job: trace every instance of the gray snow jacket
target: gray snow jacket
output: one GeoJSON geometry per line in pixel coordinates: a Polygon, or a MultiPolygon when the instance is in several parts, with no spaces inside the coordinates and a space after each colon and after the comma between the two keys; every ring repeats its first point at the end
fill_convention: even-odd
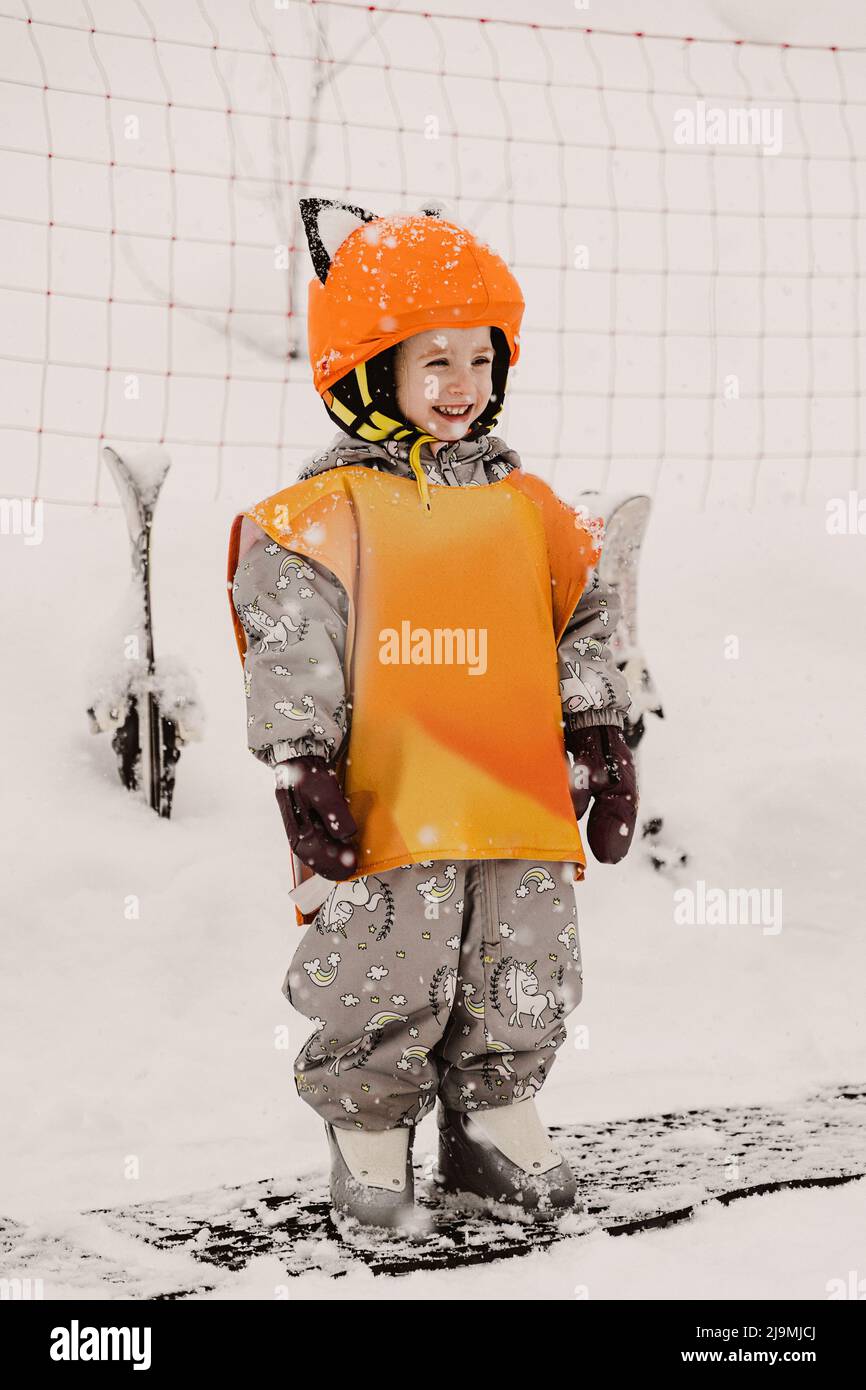
{"type": "MultiPolygon", "coordinates": [[[[350,726],[351,692],[347,689],[344,659],[349,607],[344,586],[324,566],[285,550],[245,517],[239,558],[232,586],[233,604],[249,640],[244,664],[248,746],[256,757],[271,766],[306,753],[336,759],[350,726]],[[285,709],[286,676],[302,673],[313,711],[305,718],[301,709],[285,709]],[[305,582],[292,600],[283,600],[281,593],[289,588],[286,565],[299,569],[305,582]],[[282,736],[283,714],[291,718],[290,736],[282,736]]],[[[558,645],[564,726],[571,729],[594,725],[622,726],[631,701],[624,675],[615,667],[608,644],[621,615],[619,595],[593,572],[558,645]]],[[[421,447],[420,460],[430,484],[459,487],[484,486],[521,467],[519,456],[496,436],[486,435],[475,441],[460,440],[434,455],[428,442],[421,447]]],[[[334,467],[363,465],[411,478],[407,445],[393,440],[367,444],[339,431],[325,451],[313,457],[299,472],[298,482],[334,467]]]]}

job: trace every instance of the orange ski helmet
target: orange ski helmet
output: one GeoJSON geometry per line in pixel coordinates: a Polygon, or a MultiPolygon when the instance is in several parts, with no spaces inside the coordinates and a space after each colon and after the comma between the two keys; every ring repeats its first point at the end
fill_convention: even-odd
{"type": "Polygon", "coordinates": [[[490,326],[494,351],[491,399],[464,437],[471,438],[489,432],[502,412],[508,370],[519,358],[519,331],[525,304],[519,285],[503,260],[471,232],[441,217],[439,208],[431,203],[416,213],[377,216],[361,208],[326,199],[300,199],[300,207],[316,277],[310,281],[308,299],[308,344],[314,383],[332,419],[343,430],[363,440],[416,439],[425,432],[404,417],[398,405],[394,371],[395,346],[415,334],[433,328],[490,326]]]}

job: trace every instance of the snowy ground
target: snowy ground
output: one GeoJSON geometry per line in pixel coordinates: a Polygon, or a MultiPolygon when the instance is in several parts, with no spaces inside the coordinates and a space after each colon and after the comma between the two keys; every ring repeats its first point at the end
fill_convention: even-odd
{"type": "MultiPolygon", "coordinates": [[[[0,697],[7,738],[2,795],[6,929],[2,938],[2,1213],[61,1225],[77,1211],[326,1165],[320,1122],[293,1092],[290,1061],[309,1031],[281,997],[280,984],[299,934],[285,893],[290,881],[284,837],[267,773],[245,749],[243,690],[223,586],[227,507],[189,508],[177,500],[161,516],[155,543],[158,650],[182,654],[196,671],[207,712],[207,738],[181,757],[174,820],[164,824],[120,790],[108,741],[87,732],[84,666],[127,569],[126,539],[119,513],[48,508],[41,547],[7,536],[1,550],[7,677],[0,697]],[[288,1021],[289,1049],[275,1048],[274,1035],[288,1021]],[[129,894],[140,900],[138,920],[124,915],[129,894]]],[[[645,739],[644,805],[659,805],[693,854],[693,880],[725,888],[781,888],[783,927],[674,925],[672,889],[634,856],[617,869],[592,867],[578,898],[585,969],[585,1002],[571,1022],[589,1029],[589,1048],[564,1047],[540,1101],[546,1120],[563,1123],[697,1105],[802,1097],[820,1083],[862,1080],[866,1071],[862,999],[866,946],[862,929],[863,660],[850,628],[863,596],[862,538],[826,536],[823,508],[656,510],[645,559],[643,600],[647,642],[667,716],[645,739]],[[740,660],[725,661],[722,642],[732,633],[740,638],[740,660]]],[[[573,1284],[588,1284],[591,1297],[824,1297],[826,1280],[862,1266],[863,1183],[836,1191],[779,1195],[708,1212],[686,1228],[614,1242],[603,1235],[537,1258],[521,1296],[570,1297],[573,1284]]],[[[389,1281],[391,1297],[455,1297],[499,1293],[520,1276],[505,1265],[389,1281]]],[[[274,1284],[274,1268],[258,1263],[237,1280],[237,1294],[274,1284]]],[[[376,1297],[382,1282],[359,1272],[350,1293],[376,1297]]],[[[419,1153],[431,1151],[435,1132],[429,1119],[419,1135],[419,1153]]],[[[324,1291],[313,1279],[301,1295],[324,1291]]]]}
{"type": "MultiPolygon", "coordinates": [[[[826,1299],[828,1278],[846,1280],[850,1269],[863,1270],[863,1230],[866,1223],[866,1181],[847,1188],[823,1193],[777,1194],[703,1212],[687,1227],[677,1227],[628,1239],[599,1235],[489,1268],[474,1266],[465,1270],[410,1274],[388,1282],[388,1298],[404,1300],[457,1300],[501,1297],[524,1300],[719,1300],[826,1299]]],[[[231,1298],[267,1298],[281,1281],[281,1269],[276,1259],[255,1261],[231,1286],[231,1298]]],[[[382,1280],[364,1269],[340,1281],[340,1297],[358,1300],[382,1298],[382,1280]]],[[[292,1298],[334,1298],[333,1284],[325,1277],[311,1275],[290,1288],[292,1298]]]]}

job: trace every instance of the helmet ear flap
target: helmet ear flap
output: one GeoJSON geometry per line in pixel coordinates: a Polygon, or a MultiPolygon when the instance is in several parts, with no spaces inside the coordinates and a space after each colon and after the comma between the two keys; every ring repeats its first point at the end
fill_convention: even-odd
{"type": "Polygon", "coordinates": [[[381,438],[381,418],[370,420],[373,413],[388,417],[396,428],[404,427],[406,432],[411,432],[414,427],[401,416],[397,403],[396,357],[400,344],[393,344],[366,361],[363,370],[363,390],[357,367],[337,380],[322,398],[329,415],[339,429],[358,438],[381,438]],[[373,427],[380,432],[375,435],[361,431],[373,427]]]}
{"type": "Polygon", "coordinates": [[[397,390],[396,369],[397,355],[400,347],[400,343],[389,346],[381,352],[373,359],[376,369],[374,381],[374,390],[385,409],[397,412],[397,390]]]}
{"type": "Polygon", "coordinates": [[[484,410],[467,432],[467,437],[474,438],[491,430],[496,423],[503,409],[511,352],[505,333],[499,327],[491,326],[491,341],[494,351],[494,357],[492,367],[492,387],[490,400],[484,410]]]}

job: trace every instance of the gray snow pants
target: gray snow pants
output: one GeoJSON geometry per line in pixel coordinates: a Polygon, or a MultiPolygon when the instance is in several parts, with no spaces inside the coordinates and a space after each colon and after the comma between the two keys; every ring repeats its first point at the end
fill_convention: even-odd
{"type": "Polygon", "coordinates": [[[540,1090],[566,1034],[563,1020],[582,1000],[582,972],[572,863],[498,859],[415,863],[336,885],[302,938],[281,988],[288,1001],[314,1024],[314,1031],[293,1063],[297,1091],[328,1123],[374,1131],[415,1124],[433,1107],[437,1093],[448,1108],[462,1111],[516,1102],[540,1090]]]}

